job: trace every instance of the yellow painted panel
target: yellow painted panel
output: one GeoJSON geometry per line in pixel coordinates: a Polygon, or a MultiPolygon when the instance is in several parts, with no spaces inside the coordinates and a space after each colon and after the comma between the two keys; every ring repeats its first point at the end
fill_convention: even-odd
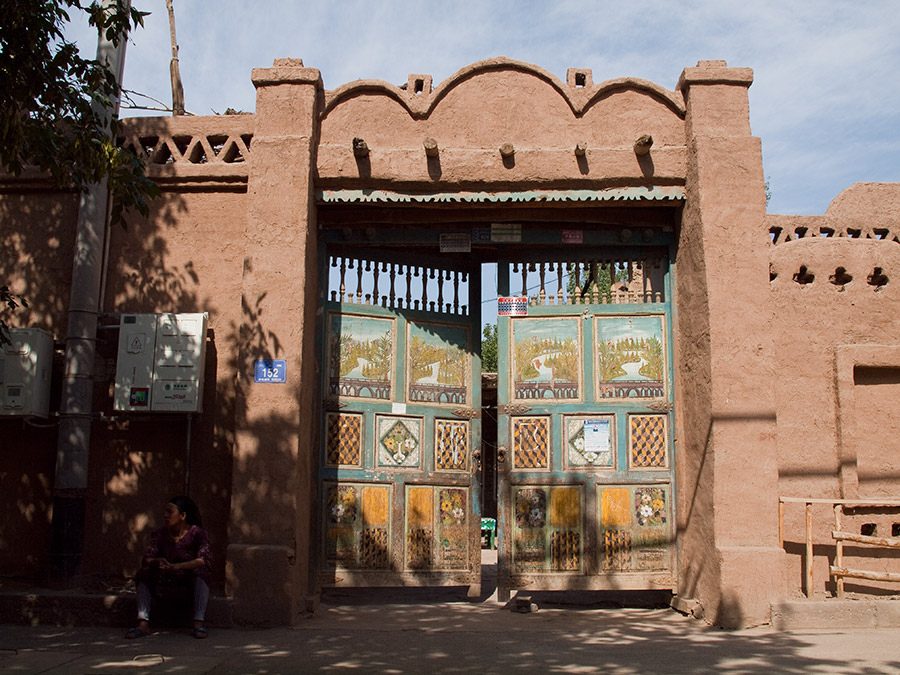
{"type": "Polygon", "coordinates": [[[389,514],[389,489],[385,486],[371,486],[362,488],[362,503],[363,521],[365,526],[387,526],[389,514]]]}
{"type": "Polygon", "coordinates": [[[408,527],[425,528],[431,529],[433,525],[434,509],[433,497],[434,499],[434,491],[432,487],[410,487],[407,491],[406,518],[408,527]]]}
{"type": "Polygon", "coordinates": [[[551,527],[564,528],[581,528],[581,488],[576,486],[551,487],[550,498],[549,520],[551,527]]]}
{"type": "Polygon", "coordinates": [[[601,527],[614,529],[630,527],[632,523],[631,510],[631,490],[627,488],[606,488],[602,490],[601,507],[601,527]]]}

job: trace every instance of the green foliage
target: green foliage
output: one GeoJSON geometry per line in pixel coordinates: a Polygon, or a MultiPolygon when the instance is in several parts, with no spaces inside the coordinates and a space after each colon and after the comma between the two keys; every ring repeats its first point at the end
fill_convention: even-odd
{"type": "MultiPolygon", "coordinates": [[[[104,112],[118,93],[114,75],[98,60],[81,58],[76,45],[66,40],[63,31],[71,10],[85,13],[90,24],[115,44],[132,28],[143,25],[145,13],[126,6],[125,0],[114,0],[106,12],[99,1],[73,0],[12,0],[3,4],[3,16],[0,27],[0,170],[17,176],[27,167],[35,167],[52,178],[59,188],[84,190],[106,178],[112,199],[111,214],[113,222],[121,222],[126,211],[133,209],[146,216],[149,211],[148,201],[159,193],[156,185],[145,176],[143,164],[134,154],[117,146],[117,122],[104,112]]],[[[12,295],[5,285],[0,296],[0,312],[12,312],[20,305],[26,305],[24,298],[12,295]]],[[[8,339],[6,322],[0,313],[0,345],[8,339]]]]}
{"type": "MultiPolygon", "coordinates": [[[[22,296],[18,296],[14,294],[9,290],[8,285],[0,286],[0,304],[4,305],[9,312],[16,310],[20,306],[27,307],[27,300],[22,296]]],[[[11,340],[6,323],[0,317],[0,347],[4,344],[10,344],[11,340]]]]}
{"type": "MultiPolygon", "coordinates": [[[[569,298],[582,296],[589,302],[594,295],[602,302],[607,302],[611,301],[612,278],[610,266],[591,262],[590,265],[583,269],[577,274],[575,264],[570,264],[567,279],[567,293],[569,298]]],[[[617,280],[621,280],[626,271],[618,270],[616,274],[617,280]]]]}
{"type": "Polygon", "coordinates": [[[112,198],[112,217],[118,223],[126,211],[134,209],[144,215],[148,213],[148,199],[158,194],[155,184],[146,177],[140,160],[132,153],[116,146],[117,124],[102,110],[112,102],[118,92],[114,75],[96,59],[85,59],[79,55],[77,46],[64,38],[63,30],[72,10],[85,13],[90,23],[115,43],[130,29],[143,24],[144,13],[126,6],[124,0],[114,0],[108,12],[104,11],[100,2],[80,0],[14,0],[4,4],[3,20],[0,24],[0,149],[0,169],[18,176],[26,166],[34,166],[50,176],[59,187],[83,190],[107,177],[112,198]]]}
{"type": "Polygon", "coordinates": [[[497,324],[487,324],[483,328],[481,347],[482,370],[485,372],[497,372],[498,368],[498,345],[497,324]]]}

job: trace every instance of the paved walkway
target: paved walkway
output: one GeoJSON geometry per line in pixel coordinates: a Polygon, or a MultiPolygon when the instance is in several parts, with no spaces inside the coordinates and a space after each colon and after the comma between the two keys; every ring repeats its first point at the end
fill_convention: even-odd
{"type": "Polygon", "coordinates": [[[900,672],[900,635],[897,630],[778,632],[768,628],[727,633],[665,609],[544,609],[534,614],[517,614],[488,603],[444,602],[424,605],[328,605],[296,627],[266,630],[214,629],[206,641],[193,640],[186,631],[164,631],[136,641],[125,641],[119,629],[0,626],[0,673],[286,673],[341,670],[390,673],[457,672],[694,673],[716,671],[747,673],[875,673],[900,672]]]}
{"type": "MultiPolygon", "coordinates": [[[[781,632],[766,627],[734,632],[719,630],[665,608],[579,606],[545,603],[537,613],[519,614],[502,608],[494,595],[466,603],[463,589],[413,590],[403,593],[404,603],[397,603],[397,594],[385,588],[329,593],[317,614],[294,627],[264,630],[212,629],[207,641],[194,640],[186,630],[164,630],[137,640],[123,640],[124,629],[104,627],[59,628],[0,625],[0,673],[287,673],[349,671],[391,673],[443,673],[466,672],[505,673],[699,673],[719,671],[741,673],[900,673],[900,632],[896,629],[866,630],[828,630],[781,632]]],[[[482,567],[490,590],[493,564],[482,567]]]]}

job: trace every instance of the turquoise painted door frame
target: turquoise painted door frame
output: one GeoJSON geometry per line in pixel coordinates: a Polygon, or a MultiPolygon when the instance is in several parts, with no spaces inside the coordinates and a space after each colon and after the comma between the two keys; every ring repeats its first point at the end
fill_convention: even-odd
{"type": "Polygon", "coordinates": [[[498,273],[498,296],[528,297],[526,316],[498,316],[499,595],[506,600],[513,589],[542,590],[591,589],[675,589],[675,569],[672,326],[672,246],[548,250],[528,261],[501,263],[498,273]],[[567,283],[570,274],[579,278],[567,283]]]}
{"type": "Polygon", "coordinates": [[[320,286],[330,290],[322,303],[322,430],[319,457],[320,497],[320,583],[327,586],[467,586],[470,596],[480,594],[480,487],[477,479],[481,438],[480,279],[475,266],[448,263],[447,258],[360,247],[350,249],[333,246],[323,253],[330,264],[320,286]]]}

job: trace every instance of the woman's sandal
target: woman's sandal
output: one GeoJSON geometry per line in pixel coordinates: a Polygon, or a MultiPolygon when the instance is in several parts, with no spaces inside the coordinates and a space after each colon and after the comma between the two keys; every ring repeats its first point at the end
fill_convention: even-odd
{"type": "Polygon", "coordinates": [[[127,639],[134,639],[148,636],[151,633],[137,626],[131,628],[126,632],[125,637],[127,639]]]}
{"type": "Polygon", "coordinates": [[[191,634],[195,639],[204,639],[208,637],[208,629],[203,626],[196,626],[192,629],[191,634]]]}

